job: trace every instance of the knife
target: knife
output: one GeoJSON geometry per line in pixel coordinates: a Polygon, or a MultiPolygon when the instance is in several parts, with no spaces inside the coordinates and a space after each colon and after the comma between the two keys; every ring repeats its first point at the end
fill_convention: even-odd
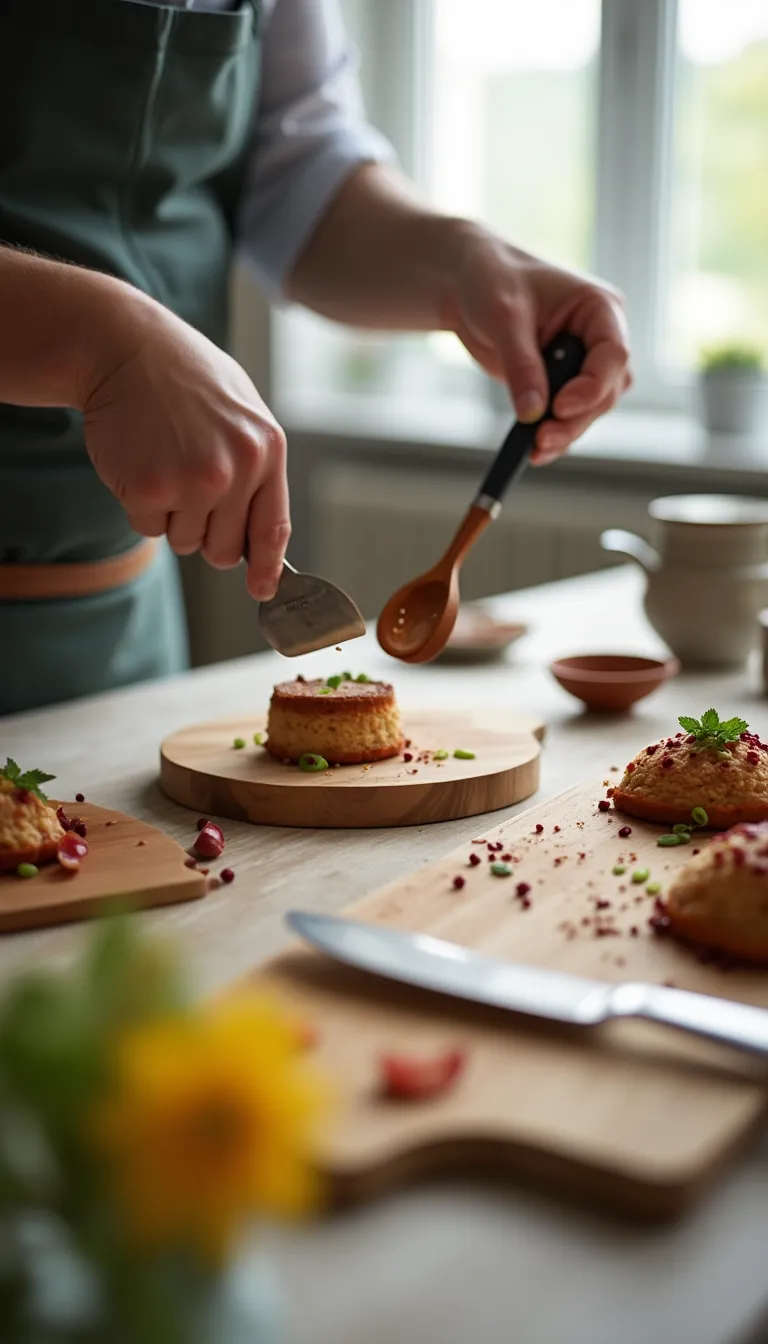
{"type": "Polygon", "coordinates": [[[768,1010],[697,993],[639,982],[617,984],[573,976],[562,972],[502,961],[427,934],[407,932],[294,909],[285,915],[289,927],[311,945],[336,960],[381,977],[469,1001],[556,1022],[586,1027],[621,1018],[640,1018],[679,1029],[712,1041],[740,1049],[768,1060],[768,1010]]]}

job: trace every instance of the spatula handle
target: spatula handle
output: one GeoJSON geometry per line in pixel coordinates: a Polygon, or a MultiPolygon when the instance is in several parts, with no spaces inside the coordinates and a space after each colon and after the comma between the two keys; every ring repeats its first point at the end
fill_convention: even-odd
{"type": "Polygon", "coordinates": [[[519,476],[526,465],[534,445],[536,429],[543,420],[550,417],[552,401],[563,386],[580,372],[586,352],[584,344],[578,337],[566,332],[557,336],[542,353],[548,377],[549,395],[546,411],[539,421],[529,424],[515,423],[504,441],[483,482],[477,500],[492,513],[494,503],[499,504],[511,483],[519,476]]]}

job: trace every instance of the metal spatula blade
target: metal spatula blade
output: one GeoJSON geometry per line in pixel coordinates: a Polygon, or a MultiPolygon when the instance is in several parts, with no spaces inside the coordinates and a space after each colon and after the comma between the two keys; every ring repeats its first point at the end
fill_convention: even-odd
{"type": "Polygon", "coordinates": [[[365,623],[359,610],[350,597],[337,586],[315,575],[299,573],[286,560],[275,598],[260,605],[259,618],[261,629],[270,646],[286,657],[294,657],[337,645],[365,635],[365,623]]]}

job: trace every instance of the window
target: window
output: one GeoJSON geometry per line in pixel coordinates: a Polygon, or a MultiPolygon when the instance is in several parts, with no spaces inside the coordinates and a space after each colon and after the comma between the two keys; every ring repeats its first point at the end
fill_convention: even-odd
{"type": "MultiPolygon", "coordinates": [[[[519,245],[567,265],[590,269],[617,284],[626,297],[633,337],[636,384],[629,401],[649,407],[684,408],[701,345],[737,338],[760,343],[768,356],[768,0],[535,0],[345,0],[362,53],[364,85],[371,118],[393,139],[405,164],[439,206],[483,219],[519,245]]],[[[323,386],[357,390],[381,387],[486,397],[490,380],[476,373],[453,337],[347,337],[292,314],[291,351],[302,323],[310,345],[324,346],[323,386]]]]}

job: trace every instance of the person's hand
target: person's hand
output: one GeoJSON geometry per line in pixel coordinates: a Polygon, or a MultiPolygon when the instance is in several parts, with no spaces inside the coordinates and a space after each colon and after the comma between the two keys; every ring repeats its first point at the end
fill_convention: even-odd
{"type": "Polygon", "coordinates": [[[253,598],[264,601],[274,595],[290,533],[285,436],[242,367],[220,349],[160,305],[122,286],[110,288],[111,316],[100,324],[100,350],[89,373],[83,403],[85,443],[98,475],[124,507],[133,529],[146,536],[166,536],[179,556],[199,551],[216,568],[234,567],[248,554],[247,586],[253,598]]]}
{"type": "Polygon", "coordinates": [[[583,339],[588,352],[581,372],[562,389],[553,402],[554,417],[538,427],[533,462],[541,465],[561,455],[592,421],[612,408],[631,383],[628,327],[620,294],[609,285],[580,274],[556,267],[514,248],[486,230],[474,226],[467,229],[461,241],[453,288],[446,302],[445,325],[457,334],[468,350],[489,374],[507,382],[519,420],[531,423],[542,417],[547,399],[547,379],[540,351],[563,329],[583,339]]]}

